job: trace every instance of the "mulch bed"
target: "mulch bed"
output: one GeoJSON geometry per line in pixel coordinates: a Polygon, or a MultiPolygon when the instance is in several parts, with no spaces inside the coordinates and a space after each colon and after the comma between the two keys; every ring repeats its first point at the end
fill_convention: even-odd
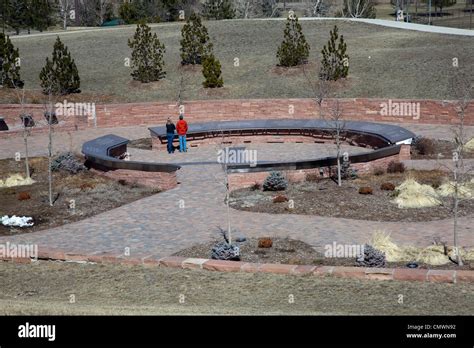
{"type": "MultiPolygon", "coordinates": [[[[0,223],[0,235],[9,235],[33,232],[59,226],[81,220],[115,208],[158,192],[152,188],[135,185],[121,184],[111,179],[95,175],[87,170],[74,175],[64,171],[53,172],[53,193],[54,205],[50,207],[48,197],[48,165],[47,158],[30,158],[31,178],[37,182],[29,185],[6,188],[0,188],[0,216],[12,215],[33,217],[35,225],[31,227],[8,227],[0,223]],[[25,192],[32,198],[24,200],[19,200],[20,192],[25,192]],[[73,214],[70,208],[70,199],[75,200],[75,210],[73,214]]],[[[25,165],[23,160],[18,162],[11,159],[0,160],[0,178],[4,180],[9,176],[18,173],[25,177],[25,165]]]]}
{"type": "MultiPolygon", "coordinates": [[[[411,145],[411,157],[413,160],[426,159],[452,159],[453,155],[453,152],[456,147],[455,143],[447,140],[429,139],[429,142],[433,145],[428,149],[427,153],[420,153],[415,145],[411,145]]],[[[464,158],[474,158],[474,151],[470,151],[466,150],[463,155],[464,158]]]]}
{"type": "Polygon", "coordinates": [[[141,149],[146,150],[151,150],[152,148],[152,142],[151,138],[139,138],[141,139],[131,140],[127,145],[128,147],[141,149]]]}
{"type": "MultiPolygon", "coordinates": [[[[302,241],[286,238],[272,238],[273,244],[271,248],[258,248],[258,238],[248,238],[244,243],[234,243],[240,247],[241,257],[241,261],[255,263],[271,263],[282,264],[305,265],[347,266],[352,267],[357,266],[355,258],[327,258],[321,253],[317,251],[310,245],[302,241]]],[[[199,258],[211,258],[211,248],[218,242],[217,240],[195,245],[177,252],[172,256],[199,258]]],[[[449,263],[441,266],[436,266],[420,263],[418,268],[427,269],[454,269],[458,270],[465,269],[474,269],[474,263],[470,265],[468,264],[460,267],[453,263],[449,263]]],[[[407,268],[407,262],[386,262],[386,268],[407,268]]]]}
{"type": "MultiPolygon", "coordinates": [[[[355,180],[343,180],[341,188],[331,179],[290,184],[286,190],[277,192],[247,189],[241,189],[231,192],[231,206],[235,209],[254,212],[277,214],[292,214],[313,215],[375,221],[392,221],[415,222],[438,220],[452,218],[451,205],[451,198],[442,198],[443,205],[437,207],[412,209],[400,209],[394,202],[394,192],[381,190],[381,183],[391,182],[396,186],[403,182],[407,176],[411,176],[417,179],[419,183],[431,185],[435,187],[439,186],[446,174],[439,171],[411,171],[407,173],[401,173],[363,176],[355,180]],[[283,195],[294,202],[294,208],[290,209],[289,202],[273,203],[273,198],[279,195],[283,195]],[[373,194],[359,195],[359,187],[370,186],[373,190],[373,194]]],[[[474,213],[474,200],[463,200],[459,206],[459,216],[466,216],[474,213]]]]}

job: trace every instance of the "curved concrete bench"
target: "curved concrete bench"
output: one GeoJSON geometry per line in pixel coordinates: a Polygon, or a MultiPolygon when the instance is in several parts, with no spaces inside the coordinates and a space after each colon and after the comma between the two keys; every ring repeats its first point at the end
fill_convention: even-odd
{"type": "Polygon", "coordinates": [[[158,172],[171,173],[180,169],[180,166],[171,164],[153,163],[146,162],[128,161],[122,160],[116,157],[125,153],[127,149],[126,146],[129,141],[128,139],[111,134],[110,134],[85,142],[82,147],[82,151],[88,163],[104,169],[112,170],[119,169],[123,169],[150,172],[158,172]]]}
{"type": "MultiPolygon", "coordinates": [[[[198,123],[190,123],[187,135],[187,140],[192,142],[194,140],[206,138],[215,138],[222,134],[226,136],[249,136],[272,135],[298,135],[316,137],[323,135],[328,136],[335,128],[335,122],[318,119],[283,119],[277,120],[254,120],[198,123]]],[[[355,121],[346,121],[344,131],[346,137],[364,137],[364,143],[376,149],[398,144],[410,144],[415,134],[401,127],[395,125],[355,121]]],[[[166,143],[166,126],[149,127],[151,136],[160,140],[162,144],[166,143]]]]}
{"type": "MultiPolygon", "coordinates": [[[[337,156],[331,156],[312,160],[287,161],[285,162],[264,162],[253,164],[229,164],[227,167],[228,173],[250,173],[274,171],[302,170],[327,167],[337,166],[337,156]]],[[[362,153],[350,155],[350,164],[364,163],[398,155],[400,152],[402,145],[393,145],[385,148],[378,149],[368,153],[362,153]]]]}

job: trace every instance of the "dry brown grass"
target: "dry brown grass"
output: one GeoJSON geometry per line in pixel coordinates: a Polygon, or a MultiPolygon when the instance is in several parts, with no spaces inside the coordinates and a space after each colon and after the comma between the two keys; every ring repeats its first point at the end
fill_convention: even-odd
{"type": "Polygon", "coordinates": [[[22,314],[27,315],[78,314],[115,315],[130,314],[202,314],[267,315],[272,314],[345,315],[471,315],[474,311],[474,284],[455,284],[455,292],[452,284],[443,284],[412,282],[363,281],[359,280],[266,274],[212,272],[203,270],[185,270],[104,265],[41,262],[31,265],[17,265],[5,262],[0,264],[0,272],[9,282],[0,282],[0,315],[22,314]],[[396,297],[403,292],[405,300],[404,305],[397,304],[396,297]],[[76,304],[67,303],[69,294],[76,294],[76,304]],[[179,294],[185,294],[185,304],[179,304],[179,294]],[[288,294],[294,294],[294,304],[288,301],[288,294]]]}
{"type": "MultiPolygon", "coordinates": [[[[349,78],[334,89],[338,97],[425,98],[442,99],[451,97],[448,85],[449,74],[440,74],[454,55],[463,63],[467,72],[474,69],[474,48],[469,37],[451,36],[387,28],[365,24],[338,21],[339,32],[344,35],[351,61],[349,78]],[[426,76],[437,76],[427,80],[426,76]]],[[[202,87],[203,77],[200,68],[186,70],[187,81],[184,96],[185,100],[225,98],[285,98],[312,97],[306,78],[300,69],[287,69],[278,73],[274,72],[277,62],[276,51],[283,38],[285,21],[237,20],[233,21],[206,21],[216,56],[221,61],[224,83],[224,89],[207,90],[202,87]],[[240,58],[240,67],[234,67],[234,58],[240,58]]],[[[82,93],[68,96],[67,100],[131,102],[137,101],[176,100],[181,71],[178,63],[182,23],[167,23],[154,26],[152,30],[166,46],[165,62],[166,78],[157,83],[143,85],[132,82],[129,68],[124,66],[124,57],[130,57],[130,49],[127,45],[127,39],[133,36],[135,30],[133,26],[89,32],[58,34],[68,47],[78,67],[82,93]]],[[[56,35],[34,37],[12,38],[14,45],[18,47],[22,61],[21,73],[27,88],[36,90],[26,101],[42,103],[44,98],[39,90],[39,73],[46,57],[50,56],[56,35]]],[[[305,36],[311,47],[307,69],[310,76],[316,76],[316,67],[321,58],[321,51],[335,22],[331,21],[305,21],[301,23],[305,36]]],[[[0,102],[14,101],[15,97],[10,90],[7,96],[0,93],[0,102]]]]}

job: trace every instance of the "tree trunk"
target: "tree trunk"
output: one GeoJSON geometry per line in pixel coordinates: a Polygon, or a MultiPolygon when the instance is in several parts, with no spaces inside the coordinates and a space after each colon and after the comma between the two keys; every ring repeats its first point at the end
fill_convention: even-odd
{"type": "Polygon", "coordinates": [[[338,182],[338,186],[342,186],[341,175],[341,169],[340,152],[340,148],[341,146],[340,141],[340,137],[339,124],[337,124],[338,129],[337,131],[336,138],[337,156],[337,172],[338,182]]]}
{"type": "Polygon", "coordinates": [[[28,150],[28,143],[27,138],[28,136],[25,129],[24,135],[25,151],[25,160],[26,174],[26,178],[30,178],[29,157],[28,150]]]}
{"type": "Polygon", "coordinates": [[[456,256],[456,261],[458,262],[458,266],[463,266],[463,262],[461,256],[459,252],[458,241],[458,232],[457,228],[458,222],[458,213],[459,199],[458,166],[458,162],[457,160],[455,165],[454,172],[454,185],[455,183],[454,192],[454,227],[453,225],[454,232],[454,248],[456,256]]]}
{"type": "Polygon", "coordinates": [[[228,230],[228,235],[229,245],[232,245],[232,235],[231,228],[230,209],[230,194],[227,169],[227,164],[225,164],[224,169],[225,171],[224,176],[225,174],[226,188],[226,200],[227,210],[228,230]]]}
{"type": "Polygon", "coordinates": [[[49,205],[53,207],[52,190],[52,140],[52,131],[51,118],[51,114],[50,112],[49,119],[49,134],[48,155],[48,185],[49,201],[49,205]]]}

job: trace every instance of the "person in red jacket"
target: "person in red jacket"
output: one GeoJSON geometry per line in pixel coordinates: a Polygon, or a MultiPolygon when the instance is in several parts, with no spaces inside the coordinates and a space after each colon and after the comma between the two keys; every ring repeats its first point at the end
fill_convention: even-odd
{"type": "Polygon", "coordinates": [[[187,122],[184,119],[183,115],[179,115],[179,120],[176,125],[176,130],[178,134],[179,138],[179,151],[182,152],[187,152],[186,135],[188,128],[187,122]]]}

